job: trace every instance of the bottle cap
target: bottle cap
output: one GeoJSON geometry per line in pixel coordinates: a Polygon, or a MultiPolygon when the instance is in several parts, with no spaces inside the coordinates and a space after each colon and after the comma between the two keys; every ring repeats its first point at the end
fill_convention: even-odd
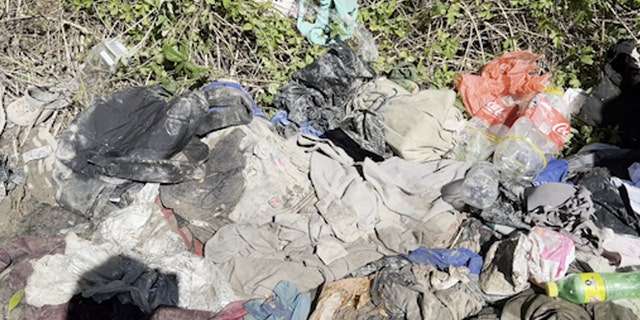
{"type": "Polygon", "coordinates": [[[558,291],[558,287],[556,283],[554,282],[549,282],[545,284],[545,288],[546,294],[550,297],[557,297],[559,292],[558,291]]]}

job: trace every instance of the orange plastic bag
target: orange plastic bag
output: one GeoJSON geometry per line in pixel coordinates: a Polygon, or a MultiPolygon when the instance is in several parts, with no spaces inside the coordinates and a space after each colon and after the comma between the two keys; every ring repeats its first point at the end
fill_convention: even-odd
{"type": "Polygon", "coordinates": [[[535,54],[530,51],[522,51],[507,53],[494,59],[486,65],[484,67],[480,76],[468,74],[459,74],[459,79],[456,88],[461,95],[464,104],[467,110],[472,116],[489,103],[505,96],[532,96],[536,93],[544,91],[546,83],[552,74],[546,74],[540,75],[540,69],[535,63],[543,56],[535,54]]]}

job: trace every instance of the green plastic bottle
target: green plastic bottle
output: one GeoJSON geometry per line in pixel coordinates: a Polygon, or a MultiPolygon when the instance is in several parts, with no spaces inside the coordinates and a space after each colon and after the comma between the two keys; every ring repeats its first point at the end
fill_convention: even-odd
{"type": "Polygon", "coordinates": [[[572,302],[578,304],[609,301],[620,299],[635,298],[640,298],[640,272],[628,272],[626,273],[591,273],[573,274],[566,277],[557,282],[548,282],[545,286],[546,292],[549,297],[555,297],[559,296],[564,299],[572,302]]]}

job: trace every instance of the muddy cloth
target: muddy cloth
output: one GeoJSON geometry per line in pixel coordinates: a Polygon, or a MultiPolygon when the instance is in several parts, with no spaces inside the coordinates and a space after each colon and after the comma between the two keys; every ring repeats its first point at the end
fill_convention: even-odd
{"type": "Polygon", "coordinates": [[[546,319],[569,320],[599,320],[612,319],[627,320],[637,319],[637,316],[629,309],[610,302],[580,305],[558,298],[551,298],[542,293],[535,293],[534,290],[527,290],[509,300],[505,305],[501,315],[500,320],[539,320],[546,319]]]}
{"type": "Polygon", "coordinates": [[[620,131],[621,146],[632,148],[640,147],[640,133],[636,120],[639,114],[637,108],[637,102],[640,97],[640,57],[635,40],[620,40],[608,50],[601,81],[588,97],[578,117],[592,125],[617,125],[620,131]]]}
{"type": "Polygon", "coordinates": [[[473,218],[467,218],[462,222],[459,230],[454,238],[455,240],[450,247],[454,249],[464,248],[479,253],[480,256],[484,256],[493,242],[501,239],[502,235],[492,230],[480,220],[473,218]]]}
{"type": "Polygon", "coordinates": [[[162,186],[161,197],[164,205],[171,208],[175,207],[178,213],[210,235],[217,229],[228,222],[249,223],[260,225],[273,221],[273,217],[279,214],[295,213],[310,205],[314,195],[314,191],[308,176],[310,154],[298,146],[296,138],[286,139],[275,133],[273,126],[266,120],[256,118],[248,124],[215,131],[204,140],[211,149],[210,157],[220,162],[212,165],[222,170],[214,171],[219,177],[210,176],[202,180],[203,184],[194,190],[199,194],[190,194],[187,201],[192,207],[199,206],[200,208],[181,207],[175,203],[190,188],[178,186],[162,186]]]}
{"type": "Polygon", "coordinates": [[[65,253],[45,256],[32,263],[34,272],[30,275],[25,288],[25,300],[33,306],[54,305],[68,302],[73,296],[79,294],[99,302],[115,297],[122,303],[134,304],[147,315],[159,305],[168,305],[212,311],[219,311],[226,304],[236,299],[229,284],[215,265],[211,262],[188,252],[182,237],[172,231],[160,209],[154,201],[158,193],[158,185],[148,183],[137,195],[136,199],[129,207],[109,213],[96,228],[92,241],[85,240],[70,232],[65,239],[65,253]]]}
{"type": "Polygon", "coordinates": [[[192,180],[186,181],[176,184],[168,184],[160,186],[160,192],[162,203],[165,207],[170,208],[181,217],[187,220],[193,226],[192,230],[200,240],[207,241],[218,229],[231,222],[228,218],[228,213],[233,210],[244,194],[245,188],[245,180],[243,174],[247,161],[240,148],[241,141],[246,135],[241,129],[234,129],[216,143],[210,151],[206,165],[206,174],[204,178],[196,181],[192,180]]]}
{"type": "Polygon", "coordinates": [[[327,52],[305,67],[293,74],[291,83],[281,88],[274,98],[274,107],[288,111],[288,120],[299,127],[310,122],[312,127],[322,132],[338,128],[347,114],[346,106],[356,89],[373,77],[374,73],[372,69],[358,57],[356,53],[345,43],[338,43],[331,46],[327,52]]]}
{"type": "Polygon", "coordinates": [[[363,164],[357,164],[339,148],[319,143],[318,148],[311,156],[310,176],[318,198],[315,206],[334,231],[336,237],[346,242],[351,242],[364,237],[373,232],[377,223],[383,220],[396,221],[413,231],[422,244],[428,247],[436,247],[447,246],[454,236],[460,221],[459,212],[441,198],[440,190],[444,184],[462,177],[471,164],[452,160],[438,160],[422,163],[411,162],[395,157],[377,164],[367,158],[363,164]]]}
{"type": "Polygon", "coordinates": [[[316,305],[309,319],[312,320],[337,319],[369,319],[380,315],[371,302],[370,290],[371,284],[371,278],[367,277],[361,278],[349,278],[327,283],[322,286],[316,305]]]}
{"type": "Polygon", "coordinates": [[[32,274],[33,270],[31,259],[38,259],[48,254],[62,253],[65,248],[64,238],[61,236],[50,238],[41,238],[25,237],[16,239],[4,244],[0,251],[0,271],[4,274],[3,281],[4,285],[0,286],[0,298],[8,301],[12,294],[26,286],[28,278],[32,274]]]}
{"type": "Polygon", "coordinates": [[[625,202],[618,189],[611,180],[611,175],[605,168],[595,168],[580,179],[578,183],[591,192],[591,196],[594,205],[596,218],[594,222],[599,228],[609,228],[620,234],[627,234],[636,236],[640,235],[640,218],[625,202]]]}
{"type": "MultiPolygon", "coordinates": [[[[486,303],[478,285],[477,277],[470,275],[466,267],[457,268],[451,267],[447,272],[438,271],[436,267],[431,265],[397,263],[401,261],[388,258],[381,259],[382,268],[371,275],[373,279],[370,292],[371,302],[375,306],[384,310],[389,319],[449,319],[454,320],[463,319],[478,312],[486,303]]],[[[358,312],[360,319],[365,314],[369,313],[370,308],[362,307],[363,312],[358,312]]]]}
{"type": "Polygon", "coordinates": [[[371,262],[378,260],[386,254],[398,254],[382,248],[382,242],[374,239],[362,240],[352,243],[344,243],[331,236],[330,229],[317,214],[298,213],[300,214],[279,215],[274,218],[275,222],[260,226],[245,224],[230,224],[220,229],[205,245],[205,257],[219,266],[238,296],[244,299],[257,298],[269,293],[279,280],[286,280],[296,284],[302,292],[315,288],[326,281],[334,281],[350,274],[371,262]]]}
{"type": "Polygon", "coordinates": [[[456,93],[452,90],[434,90],[423,90],[413,95],[401,94],[388,98],[386,102],[380,109],[380,113],[384,119],[386,141],[397,155],[406,160],[421,162],[440,159],[449,152],[453,145],[455,133],[463,120],[462,113],[454,105],[456,93]]]}
{"type": "Polygon", "coordinates": [[[425,265],[413,264],[412,270],[418,281],[425,289],[422,305],[423,311],[422,319],[464,319],[479,312],[486,303],[484,296],[480,289],[477,276],[471,275],[466,267],[453,267],[446,271],[438,271],[433,265],[425,265]]]}
{"type": "Polygon", "coordinates": [[[416,278],[411,269],[411,264],[400,268],[386,267],[375,273],[370,293],[373,304],[378,307],[384,309],[389,319],[421,319],[422,310],[420,303],[423,289],[416,278]]]}
{"type": "Polygon", "coordinates": [[[206,146],[197,138],[214,130],[248,122],[252,119],[251,106],[243,104],[233,105],[225,91],[234,89],[226,87],[218,87],[205,92],[190,92],[167,102],[163,91],[156,87],[133,87],[119,90],[97,100],[77,117],[62,135],[56,155],[63,168],[57,169],[56,180],[58,184],[57,200],[61,205],[77,212],[91,216],[97,202],[109,200],[117,187],[127,181],[174,183],[187,179],[200,178],[205,174],[202,165],[208,155],[206,146]],[[171,157],[182,151],[187,159],[178,160],[171,157]]]}
{"type": "Polygon", "coordinates": [[[519,235],[494,243],[491,247],[485,257],[483,269],[480,275],[480,285],[483,292],[490,295],[505,296],[509,296],[520,292],[529,288],[529,276],[527,266],[526,248],[525,244],[527,240],[525,235],[517,234],[519,235]]]}
{"type": "Polygon", "coordinates": [[[527,200],[528,211],[524,221],[532,225],[550,228],[570,237],[575,243],[577,249],[601,254],[602,248],[602,239],[599,228],[594,224],[596,209],[589,190],[582,186],[569,186],[564,184],[548,183],[539,186],[530,191],[527,200]]]}
{"type": "Polygon", "coordinates": [[[310,292],[305,292],[301,293],[293,283],[285,281],[279,281],[273,290],[273,294],[265,299],[256,299],[245,302],[243,306],[248,313],[243,320],[307,320],[309,315],[311,306],[311,296],[310,292]]]}

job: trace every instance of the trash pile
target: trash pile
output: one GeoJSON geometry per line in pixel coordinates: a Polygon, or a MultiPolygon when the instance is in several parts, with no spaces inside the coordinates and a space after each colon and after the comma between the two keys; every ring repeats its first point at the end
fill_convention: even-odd
{"type": "MultiPolygon", "coordinates": [[[[479,75],[461,73],[455,89],[421,89],[399,69],[390,76],[379,75],[349,45],[336,40],[325,54],[297,72],[275,97],[276,114],[268,119],[241,84],[220,80],[201,89],[173,96],[159,87],[128,87],[94,99],[55,141],[42,147],[43,155],[23,155],[31,161],[48,161],[42,174],[53,177],[57,204],[87,222],[52,232],[48,236],[16,238],[0,247],[1,274],[18,304],[23,293],[20,319],[479,319],[637,319],[640,315],[640,284],[634,271],[640,264],[640,135],[632,117],[640,83],[637,45],[625,39],[610,49],[601,84],[591,92],[553,88],[537,63],[542,57],[526,50],[504,54],[487,64],[479,75]],[[556,158],[571,133],[573,118],[595,125],[618,124],[624,138],[620,146],[593,144],[566,158],[556,158]],[[459,94],[470,118],[454,105],[459,94]]],[[[4,158],[0,158],[1,198],[11,191],[22,179],[4,158]]],[[[41,123],[44,104],[39,103],[30,111],[27,124],[41,123]]]]}

